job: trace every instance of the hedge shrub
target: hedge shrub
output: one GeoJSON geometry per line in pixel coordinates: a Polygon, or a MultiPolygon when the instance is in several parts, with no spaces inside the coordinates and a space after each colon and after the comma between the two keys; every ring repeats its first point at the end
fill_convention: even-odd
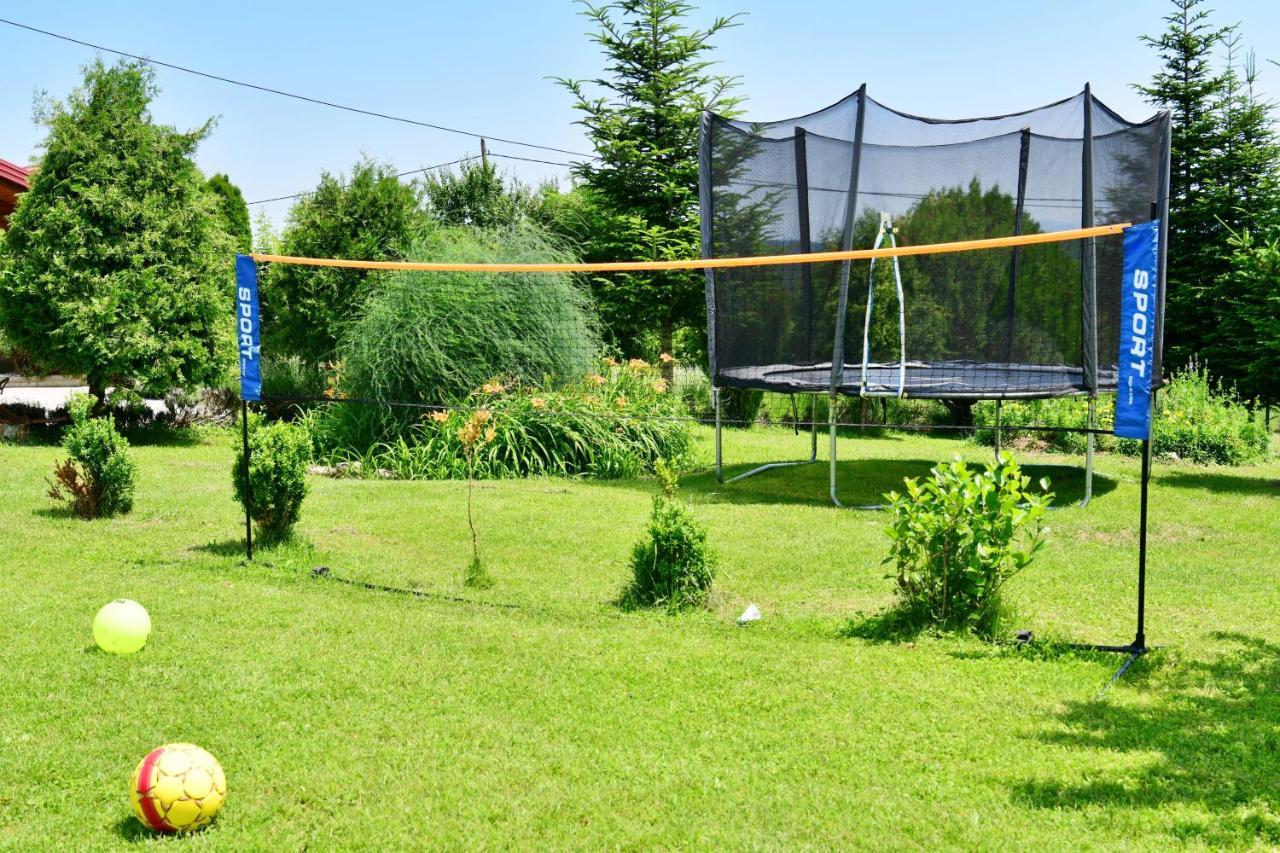
{"type": "Polygon", "coordinates": [[[307,468],[312,456],[311,440],[306,428],[296,423],[278,422],[266,426],[257,418],[251,421],[249,438],[250,458],[247,490],[246,486],[243,445],[237,440],[232,478],[235,497],[256,524],[260,535],[267,540],[287,539],[299,518],[303,501],[308,491],[306,480],[307,468]]]}
{"type": "Polygon", "coordinates": [[[88,394],[74,394],[67,405],[72,422],[64,434],[62,446],[70,458],[56,465],[48,494],[52,499],[65,501],[75,513],[85,518],[107,517],[131,512],[137,476],[137,467],[129,452],[129,442],[116,430],[113,417],[89,417],[96,400],[88,394]]]}

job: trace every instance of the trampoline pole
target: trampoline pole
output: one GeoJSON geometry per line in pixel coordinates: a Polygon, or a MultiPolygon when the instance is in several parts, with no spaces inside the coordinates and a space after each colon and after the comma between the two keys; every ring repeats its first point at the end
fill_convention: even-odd
{"type": "Polygon", "coordinates": [[[718,483],[723,483],[722,456],[722,405],[720,388],[713,386],[712,390],[715,425],[715,465],[716,479],[718,483]]]}
{"type": "Polygon", "coordinates": [[[1088,407],[1088,427],[1090,431],[1087,435],[1086,444],[1085,476],[1084,495],[1078,506],[1083,509],[1090,503],[1092,496],[1094,462],[1096,438],[1092,430],[1096,428],[1096,397],[1090,396],[1088,407]]]}
{"type": "Polygon", "coordinates": [[[843,506],[837,495],[837,408],[838,396],[836,392],[832,391],[829,396],[829,492],[833,504],[838,507],[843,506]]]}

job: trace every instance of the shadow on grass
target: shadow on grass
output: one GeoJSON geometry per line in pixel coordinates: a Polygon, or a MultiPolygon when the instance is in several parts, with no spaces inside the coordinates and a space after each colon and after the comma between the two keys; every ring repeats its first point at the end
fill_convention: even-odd
{"type": "Polygon", "coordinates": [[[1217,493],[1230,493],[1248,495],[1269,495],[1280,497],[1280,479],[1273,479],[1244,476],[1230,473],[1213,471],[1186,471],[1165,469],[1155,479],[1162,486],[1171,486],[1176,488],[1201,489],[1217,493]]]}
{"type": "MultiPolygon", "coordinates": [[[[832,506],[828,492],[829,465],[824,461],[812,464],[793,466],[768,470],[736,483],[717,483],[713,469],[682,477],[681,484],[686,493],[721,502],[750,504],[773,503],[832,506]]],[[[892,490],[902,491],[904,477],[926,477],[939,460],[878,458],[841,461],[837,463],[838,496],[846,506],[881,505],[885,493],[892,490]]],[[[1071,507],[1083,499],[1085,483],[1084,469],[1072,465],[1023,465],[1023,471],[1035,481],[1047,476],[1055,493],[1054,507],[1071,507]]],[[[1094,472],[1093,495],[1096,499],[1116,489],[1116,480],[1094,472]]],[[[724,467],[724,476],[729,479],[756,467],[752,462],[724,467]]]]}
{"type": "Polygon", "coordinates": [[[895,644],[914,640],[930,628],[926,614],[900,606],[892,606],[872,613],[860,613],[849,619],[838,631],[838,636],[847,639],[859,639],[875,643],[895,644]]]}
{"type": "Polygon", "coordinates": [[[45,518],[54,519],[82,519],[69,507],[64,504],[42,507],[32,510],[32,514],[45,518]]]}
{"type": "Polygon", "coordinates": [[[1150,677],[1146,685],[1149,701],[1123,705],[1094,701],[1068,702],[1052,729],[1037,736],[1048,744],[1105,755],[1132,753],[1135,759],[1116,769],[1085,769],[1079,782],[1045,779],[1030,779],[1014,787],[1015,803],[1048,810],[1138,808],[1154,815],[1174,813],[1166,830],[1181,840],[1211,847],[1225,846],[1264,847],[1280,844],[1280,786],[1277,782],[1280,759],[1280,646],[1256,637],[1239,634],[1215,634],[1230,647],[1210,660],[1184,662],[1150,677]],[[1190,817],[1178,805],[1204,811],[1204,816],[1190,817]]]}
{"type": "MultiPolygon", "coordinates": [[[[207,543],[202,545],[193,546],[188,550],[192,551],[210,554],[221,557],[244,557],[246,553],[245,539],[241,538],[227,539],[207,543]]],[[[255,540],[255,548],[259,547],[259,543],[255,540]]]]}

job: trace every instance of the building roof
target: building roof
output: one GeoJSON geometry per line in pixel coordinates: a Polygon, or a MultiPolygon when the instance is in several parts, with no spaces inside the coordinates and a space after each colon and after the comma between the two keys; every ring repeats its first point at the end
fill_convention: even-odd
{"type": "Polygon", "coordinates": [[[0,180],[10,185],[19,191],[24,191],[30,188],[30,176],[33,170],[27,167],[23,167],[6,160],[0,158],[0,180]]]}

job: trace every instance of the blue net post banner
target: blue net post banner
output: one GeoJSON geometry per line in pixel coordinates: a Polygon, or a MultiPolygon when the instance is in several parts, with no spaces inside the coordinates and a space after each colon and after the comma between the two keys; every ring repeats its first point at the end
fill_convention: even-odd
{"type": "Polygon", "coordinates": [[[238,254],[236,260],[236,328],[241,380],[241,399],[247,401],[259,401],[261,396],[261,347],[257,265],[253,258],[238,254]]]}
{"type": "Polygon", "coordinates": [[[1156,337],[1156,312],[1158,305],[1158,261],[1159,219],[1126,228],[1123,240],[1123,278],[1121,290],[1121,315],[1118,368],[1118,385],[1114,435],[1127,438],[1144,439],[1150,438],[1153,357],[1156,337]]]}

